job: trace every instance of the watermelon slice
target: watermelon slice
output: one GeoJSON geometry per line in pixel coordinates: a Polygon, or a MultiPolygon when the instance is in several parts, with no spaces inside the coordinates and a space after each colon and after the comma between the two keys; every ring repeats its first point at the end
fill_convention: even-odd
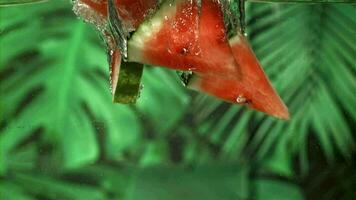
{"type": "Polygon", "coordinates": [[[288,110],[280,98],[271,85],[268,79],[265,75],[258,61],[244,36],[241,34],[236,35],[227,42],[225,25],[221,5],[217,1],[211,0],[201,0],[201,10],[195,8],[200,6],[196,1],[172,0],[166,2],[155,14],[152,18],[144,22],[138,29],[128,43],[128,59],[139,62],[168,67],[173,69],[191,71],[195,74],[190,82],[187,86],[194,89],[205,92],[232,103],[237,103],[247,105],[252,108],[266,113],[282,119],[289,119],[288,110]],[[189,9],[191,12],[184,12],[189,9]],[[195,20],[198,16],[199,20],[195,20]]]}
{"type": "Polygon", "coordinates": [[[203,73],[218,74],[238,79],[240,75],[239,68],[233,57],[232,52],[227,39],[222,10],[218,1],[212,0],[202,0],[200,9],[199,0],[167,0],[152,17],[141,24],[128,42],[128,60],[138,62],[167,67],[172,69],[181,70],[186,70],[203,73]]]}
{"type": "MultiPolygon", "coordinates": [[[[248,43],[244,35],[230,29],[236,29],[236,20],[231,18],[222,12],[223,7],[232,2],[227,2],[222,6],[221,1],[211,0],[166,0],[150,18],[146,18],[157,6],[157,0],[142,1],[138,0],[109,0],[109,4],[115,5],[115,17],[110,15],[105,8],[108,4],[107,0],[79,0],[86,2],[104,18],[110,17],[111,21],[119,20],[120,25],[119,29],[124,29],[128,32],[137,29],[128,42],[128,61],[168,67],[172,69],[190,71],[183,82],[190,88],[205,92],[231,103],[243,104],[281,119],[289,119],[288,110],[270,83],[248,43]],[[230,30],[228,35],[235,35],[231,39],[227,38],[227,26],[230,30]],[[188,81],[190,76],[194,77],[188,81]],[[226,19],[230,20],[225,24],[226,19]]],[[[131,91],[138,91],[140,79],[142,72],[142,66],[134,63],[126,63],[121,66],[119,77],[120,52],[117,48],[111,51],[110,63],[112,70],[111,78],[114,92],[114,101],[133,103],[138,95],[131,91]],[[116,89],[121,93],[115,93],[116,89]]],[[[121,36],[114,34],[115,38],[110,34],[110,39],[116,39],[121,36]]]]}
{"type": "MultiPolygon", "coordinates": [[[[115,42],[116,37],[114,37],[108,27],[108,0],[78,0],[74,2],[74,8],[75,13],[86,21],[94,25],[98,28],[107,44],[108,48],[108,54],[109,58],[111,90],[113,95],[113,101],[121,103],[135,103],[139,95],[140,89],[140,82],[143,70],[143,65],[136,63],[121,63],[121,54],[116,41],[115,42]]],[[[134,0],[115,0],[115,9],[119,14],[124,23],[124,29],[128,31],[133,31],[143,20],[149,12],[157,6],[157,0],[138,1],[134,0]]]]}
{"type": "Polygon", "coordinates": [[[202,91],[232,103],[236,103],[246,105],[250,107],[281,119],[289,119],[289,113],[287,108],[279,96],[270,83],[248,43],[244,35],[239,34],[231,38],[229,41],[236,60],[241,68],[242,76],[242,80],[228,79],[224,77],[201,74],[196,74],[189,80],[188,87],[200,91],[202,91]]]}

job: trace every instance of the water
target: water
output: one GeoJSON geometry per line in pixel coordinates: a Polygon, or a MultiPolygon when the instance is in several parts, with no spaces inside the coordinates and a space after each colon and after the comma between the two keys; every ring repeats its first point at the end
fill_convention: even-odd
{"type": "MultiPolygon", "coordinates": [[[[187,199],[292,199],[354,199],[355,174],[355,111],[356,100],[352,91],[356,90],[355,43],[356,12],[355,6],[347,4],[261,3],[247,2],[245,8],[245,27],[248,41],[276,90],[289,108],[291,119],[287,121],[277,119],[238,103],[246,102],[246,96],[236,91],[231,97],[232,104],[203,93],[190,90],[182,86],[179,76],[186,85],[195,80],[192,71],[177,73],[173,70],[145,65],[144,74],[141,81],[135,80],[134,85],[138,85],[140,97],[135,104],[129,105],[114,104],[108,87],[109,75],[106,47],[110,53],[118,49],[111,33],[104,36],[108,42],[102,42],[97,33],[109,32],[107,19],[90,14],[92,10],[80,11],[92,24],[99,25],[99,31],[78,19],[72,12],[72,5],[65,1],[49,1],[45,3],[0,7],[0,199],[146,199],[164,200],[187,199]]],[[[219,89],[228,88],[232,85],[212,79],[211,85],[219,89]]],[[[251,85],[256,86],[263,80],[254,78],[251,85]]],[[[234,39],[232,44],[241,44],[243,37],[234,39]]],[[[128,79],[127,84],[132,84],[134,79],[128,79]]],[[[268,98],[254,98],[264,101],[268,98]]]]}

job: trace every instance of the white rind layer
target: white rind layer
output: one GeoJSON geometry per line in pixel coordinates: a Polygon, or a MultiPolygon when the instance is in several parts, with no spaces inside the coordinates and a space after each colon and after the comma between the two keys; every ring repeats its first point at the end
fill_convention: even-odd
{"type": "Polygon", "coordinates": [[[165,21],[169,19],[176,14],[177,10],[177,4],[182,0],[166,0],[159,9],[153,16],[142,23],[136,31],[128,42],[128,61],[143,62],[142,50],[145,49],[146,43],[160,31],[165,21]]]}
{"type": "Polygon", "coordinates": [[[241,42],[241,38],[240,34],[236,34],[236,35],[229,39],[229,42],[230,46],[235,46],[233,45],[237,44],[241,42]]]}

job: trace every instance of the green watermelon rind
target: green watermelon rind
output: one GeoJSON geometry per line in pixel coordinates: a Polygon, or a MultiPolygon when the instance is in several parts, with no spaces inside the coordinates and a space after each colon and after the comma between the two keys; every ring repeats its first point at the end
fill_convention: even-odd
{"type": "Polygon", "coordinates": [[[143,72],[143,64],[132,62],[122,62],[120,68],[119,72],[119,76],[113,96],[113,101],[116,103],[129,104],[135,104],[140,95],[141,87],[141,80],[143,72]]]}

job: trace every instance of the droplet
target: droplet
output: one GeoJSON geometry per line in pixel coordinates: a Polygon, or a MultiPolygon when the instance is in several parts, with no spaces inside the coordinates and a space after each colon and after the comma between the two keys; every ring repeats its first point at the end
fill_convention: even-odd
{"type": "Polygon", "coordinates": [[[189,53],[189,50],[188,49],[184,47],[184,48],[181,49],[180,54],[185,55],[189,53]]]}
{"type": "Polygon", "coordinates": [[[137,95],[137,98],[140,98],[143,90],[144,88],[144,84],[140,84],[139,91],[137,95]]]}
{"type": "Polygon", "coordinates": [[[244,104],[248,102],[246,98],[247,97],[242,96],[244,95],[240,95],[236,98],[236,102],[239,104],[244,104]]]}
{"type": "Polygon", "coordinates": [[[140,91],[144,89],[144,84],[140,84],[140,91]]]}
{"type": "Polygon", "coordinates": [[[193,73],[192,71],[185,71],[183,72],[177,71],[177,73],[180,79],[182,84],[184,85],[182,86],[186,86],[189,84],[191,77],[192,79],[193,73]]]}

